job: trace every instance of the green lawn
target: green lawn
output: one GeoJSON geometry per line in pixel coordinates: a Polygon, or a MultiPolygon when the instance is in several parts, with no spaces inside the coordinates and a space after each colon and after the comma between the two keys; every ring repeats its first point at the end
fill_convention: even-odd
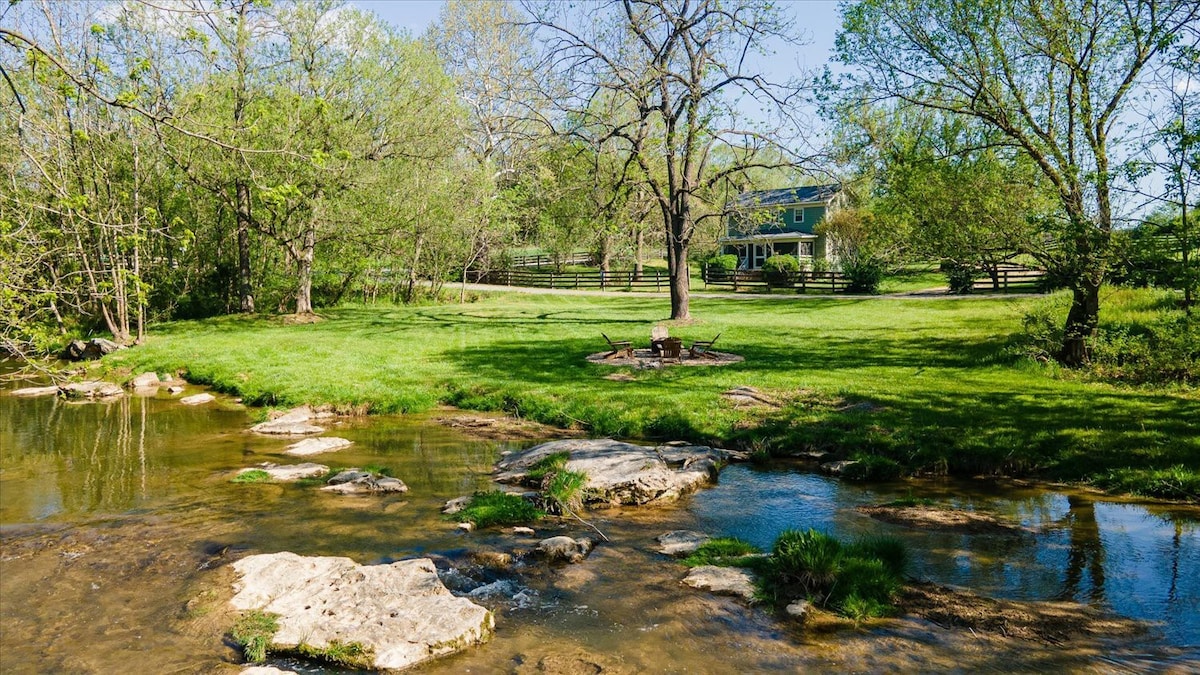
{"type": "Polygon", "coordinates": [[[1151,493],[1197,498],[1200,461],[1200,400],[1192,390],[1128,388],[1060,376],[1052,369],[1011,359],[1004,349],[1019,330],[1028,299],[807,299],[802,301],[693,299],[694,324],[670,329],[686,342],[722,334],[716,348],[744,355],[746,362],[725,367],[632,371],[585,363],[584,356],[605,348],[600,333],[646,346],[651,327],[669,312],[665,299],[513,295],[491,296],[473,304],[413,307],[353,306],[321,311],[327,320],[313,325],[285,325],[279,318],[224,318],[157,326],[146,345],[108,357],[106,363],[135,370],[186,371],[192,381],[209,383],[258,404],[328,403],[378,412],[418,411],[440,403],[511,413],[553,424],[584,427],[596,435],[694,440],[735,444],[773,454],[815,449],[886,458],[909,468],[963,474],[1001,472],[1071,479],[1103,478],[1116,469],[1163,470],[1183,464],[1184,491],[1146,489],[1151,493]],[[791,402],[778,412],[734,409],[719,394],[740,384],[753,386],[791,402]],[[612,381],[603,377],[619,369],[631,373],[634,381],[612,381]]]}

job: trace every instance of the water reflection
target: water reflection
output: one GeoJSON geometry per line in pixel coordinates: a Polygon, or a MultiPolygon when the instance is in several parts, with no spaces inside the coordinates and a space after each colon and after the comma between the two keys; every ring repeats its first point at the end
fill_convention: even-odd
{"type": "MultiPolygon", "coordinates": [[[[297,485],[232,485],[228,479],[235,469],[264,461],[290,461],[280,454],[289,441],[244,433],[249,417],[238,407],[187,408],[165,397],[126,397],[110,403],[74,404],[54,399],[18,400],[0,394],[0,524],[84,521],[96,515],[141,513],[183,520],[193,530],[173,545],[246,551],[288,550],[311,555],[347,555],[365,563],[462,548],[465,539],[438,513],[443,500],[490,486],[490,468],[503,447],[493,443],[467,442],[452,432],[405,417],[345,421],[332,432],[356,442],[349,449],[319,458],[331,466],[387,465],[412,488],[409,494],[378,499],[344,499],[297,485]]],[[[1159,622],[1169,645],[1200,645],[1200,509],[1121,503],[1078,493],[1016,488],[992,489],[980,483],[933,482],[867,486],[843,483],[799,470],[738,465],[727,468],[718,487],[698,493],[675,509],[653,511],[606,526],[626,542],[682,527],[741,537],[765,549],[783,529],[815,527],[847,537],[881,532],[903,537],[914,552],[914,575],[996,596],[1027,600],[1071,599],[1104,605],[1125,616],[1159,622]],[[987,512],[1021,525],[1025,533],[1013,536],[952,534],[884,524],[861,514],[856,507],[906,496],[909,492],[943,501],[959,509],[987,512]]],[[[591,591],[613,599],[613,616],[629,612],[618,600],[631,595],[632,579],[603,577],[603,556],[616,556],[620,544],[602,548],[594,565],[571,570],[574,575],[597,574],[607,587],[591,591]]],[[[562,623],[554,616],[534,615],[524,621],[547,624],[576,637],[602,628],[562,623]]],[[[635,556],[630,569],[643,569],[647,561],[635,556]]],[[[577,598],[577,604],[597,604],[595,596],[577,598]]],[[[488,535],[478,532],[470,541],[477,545],[488,535]]],[[[665,561],[664,579],[676,573],[665,561]]]]}
{"type": "Polygon", "coordinates": [[[1095,505],[1092,500],[1076,495],[1068,495],[1068,512],[1061,524],[1069,533],[1070,543],[1065,565],[1066,569],[1063,588],[1057,595],[1057,599],[1100,601],[1104,600],[1104,548],[1095,512],[1095,505]],[[1086,584],[1086,593],[1080,594],[1081,584],[1085,583],[1085,571],[1087,575],[1086,584]]]}
{"type": "Polygon", "coordinates": [[[1177,644],[1200,645],[1200,574],[1200,508],[1155,506],[1099,500],[1090,495],[1015,488],[991,490],[985,484],[952,482],[918,484],[915,493],[942,501],[957,509],[985,511],[1022,526],[1027,532],[1016,535],[966,535],[907,528],[873,520],[858,512],[855,507],[903,497],[915,490],[912,483],[889,486],[859,486],[796,470],[733,466],[724,471],[718,488],[695,495],[692,505],[699,529],[744,538],[764,548],[785,528],[814,528],[847,537],[883,532],[904,538],[914,552],[914,575],[942,583],[968,587],[984,594],[1023,600],[1073,600],[1107,607],[1123,615],[1157,622],[1168,639],[1177,644]]]}

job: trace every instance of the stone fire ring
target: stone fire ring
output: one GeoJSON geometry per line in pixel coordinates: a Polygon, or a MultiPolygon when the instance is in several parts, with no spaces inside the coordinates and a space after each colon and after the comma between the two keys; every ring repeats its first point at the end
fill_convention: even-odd
{"type": "Polygon", "coordinates": [[[643,368],[648,367],[652,368],[672,366],[722,366],[744,361],[744,357],[734,354],[715,351],[711,351],[705,356],[697,358],[692,357],[685,348],[682,352],[679,360],[671,359],[663,359],[659,356],[653,354],[650,349],[635,349],[632,358],[620,354],[608,357],[612,350],[596,353],[585,357],[588,362],[604,365],[643,368]]]}

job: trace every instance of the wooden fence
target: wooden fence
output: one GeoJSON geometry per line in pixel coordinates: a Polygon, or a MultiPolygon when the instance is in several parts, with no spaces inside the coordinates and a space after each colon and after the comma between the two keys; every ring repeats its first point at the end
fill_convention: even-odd
{"type": "Polygon", "coordinates": [[[671,277],[663,270],[647,270],[638,275],[632,271],[586,272],[570,272],[558,273],[550,271],[527,269],[501,269],[476,275],[475,280],[480,283],[513,286],[559,289],[643,290],[668,291],[671,277]]]}
{"type": "Polygon", "coordinates": [[[839,272],[819,272],[803,271],[790,274],[786,280],[774,279],[769,281],[761,270],[742,270],[730,271],[719,267],[705,266],[702,270],[702,279],[706,285],[731,286],[734,290],[778,288],[794,290],[801,293],[811,291],[826,293],[844,292],[849,285],[849,280],[839,272]]]}
{"type": "Polygon", "coordinates": [[[551,267],[561,265],[590,265],[593,260],[592,254],[585,252],[578,252],[561,256],[557,259],[551,256],[539,254],[530,256],[524,255],[510,256],[510,267],[524,268],[529,267],[551,267]]]}
{"type": "Polygon", "coordinates": [[[1006,292],[1010,291],[1025,292],[1046,292],[1046,270],[1008,263],[1000,265],[996,271],[996,277],[993,279],[989,271],[981,268],[978,272],[981,277],[975,279],[972,284],[972,291],[1006,292]]]}

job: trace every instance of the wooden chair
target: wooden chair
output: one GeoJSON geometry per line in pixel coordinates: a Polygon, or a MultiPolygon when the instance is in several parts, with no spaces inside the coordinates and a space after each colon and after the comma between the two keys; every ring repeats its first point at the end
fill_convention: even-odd
{"type": "Polygon", "coordinates": [[[682,341],[678,338],[664,338],[659,343],[660,348],[659,355],[664,361],[671,359],[679,361],[681,357],[682,345],[682,341]]]}
{"type": "Polygon", "coordinates": [[[663,342],[669,338],[668,329],[664,326],[653,326],[651,334],[651,352],[653,356],[661,356],[663,342]]]}
{"type": "Polygon", "coordinates": [[[606,334],[602,333],[602,335],[612,350],[612,351],[604,356],[604,358],[611,358],[623,352],[629,359],[633,357],[632,341],[612,341],[606,334]]]}
{"type": "Polygon", "coordinates": [[[706,341],[695,341],[689,348],[689,352],[692,358],[713,358],[711,354],[713,344],[715,344],[720,336],[719,332],[712,340],[706,341]]]}

